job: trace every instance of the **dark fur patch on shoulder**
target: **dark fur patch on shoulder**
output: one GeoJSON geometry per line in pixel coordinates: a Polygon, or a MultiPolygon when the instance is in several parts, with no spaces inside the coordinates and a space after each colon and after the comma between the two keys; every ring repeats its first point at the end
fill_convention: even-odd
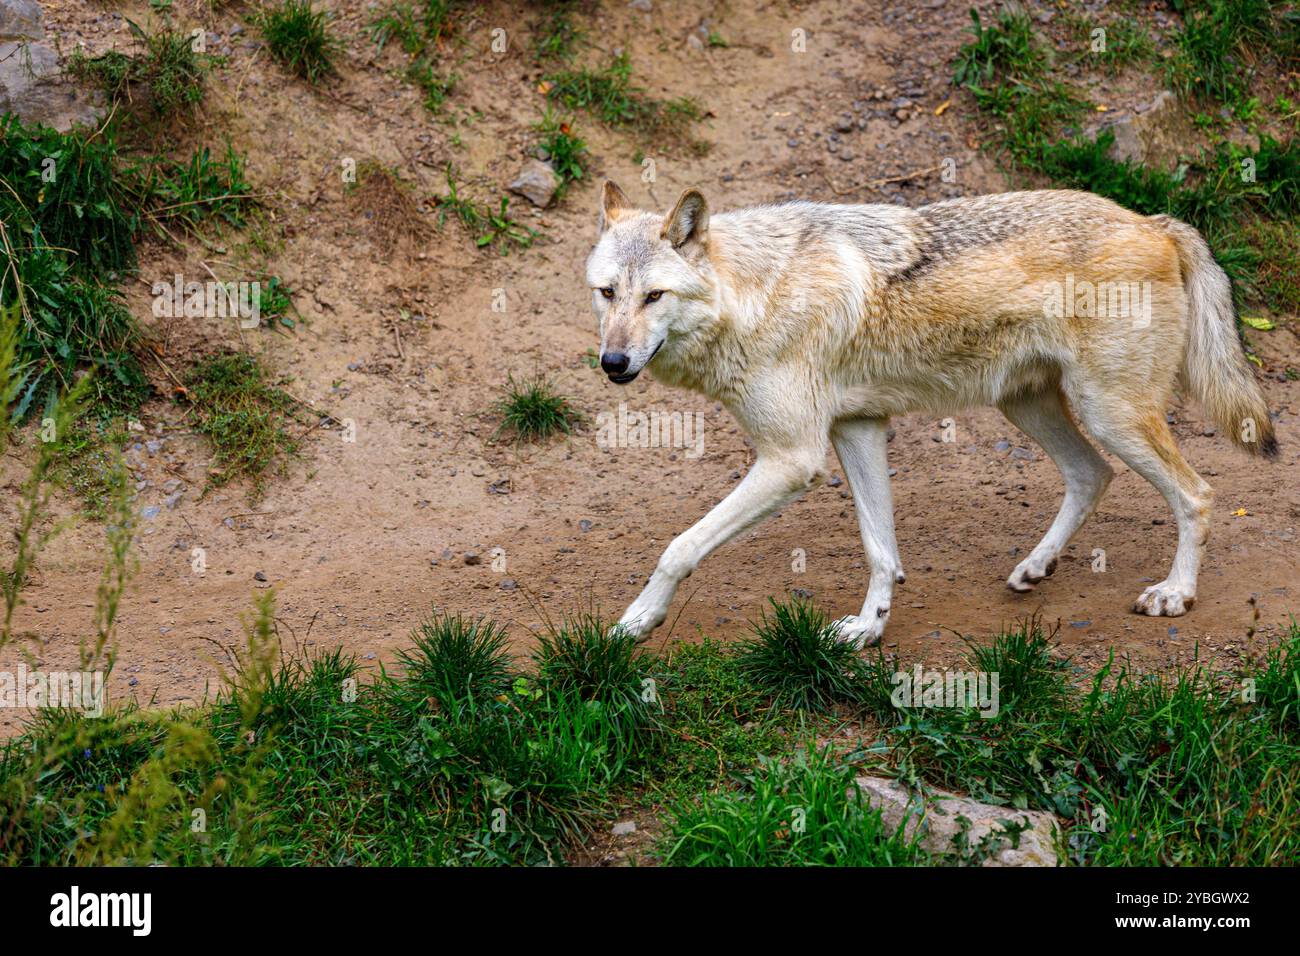
{"type": "Polygon", "coordinates": [[[925,236],[917,259],[893,277],[895,282],[918,278],[965,249],[996,243],[1023,232],[1030,221],[1022,211],[1007,207],[1006,203],[982,203],[979,199],[954,199],[920,207],[916,211],[921,220],[925,236]]]}

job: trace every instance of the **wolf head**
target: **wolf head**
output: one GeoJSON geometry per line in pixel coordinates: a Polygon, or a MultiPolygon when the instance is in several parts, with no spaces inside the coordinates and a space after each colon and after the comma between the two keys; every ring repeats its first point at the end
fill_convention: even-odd
{"type": "Polygon", "coordinates": [[[671,350],[673,338],[690,332],[714,315],[714,274],[709,258],[709,212],[704,198],[697,190],[686,190],[666,217],[635,209],[618,185],[606,180],[602,190],[598,241],[587,262],[586,274],[601,332],[601,367],[614,383],[629,384],[665,346],[671,350]]]}

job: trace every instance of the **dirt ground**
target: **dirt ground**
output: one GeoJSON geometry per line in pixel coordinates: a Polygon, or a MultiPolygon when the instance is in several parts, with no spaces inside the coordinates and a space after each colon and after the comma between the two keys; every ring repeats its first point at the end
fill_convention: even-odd
{"type": "MultiPolygon", "coordinates": [[[[443,191],[443,163],[454,160],[480,197],[494,199],[519,169],[544,102],[528,46],[528,16],[506,3],[484,3],[461,31],[453,109],[480,111],[457,145],[398,75],[401,52],[374,53],[365,3],[332,1],[337,30],[348,42],[342,76],[318,93],[281,72],[234,10],[216,12],[210,43],[231,53],[214,78],[200,127],[176,135],[219,144],[226,134],[248,156],[250,181],[268,193],[282,244],[268,262],[289,283],[304,319],[293,332],[239,332],[214,320],[153,320],[149,286],[178,272],[194,280],[236,258],[240,236],[145,249],[128,300],[178,368],[200,346],[243,345],[292,378],[289,391],[324,413],[356,423],[354,443],[335,430],[314,430],[302,457],[252,505],[239,487],[203,493],[210,453],[175,403],[159,398],[142,413],[147,433],[130,453],[142,508],[137,571],[122,606],[110,699],[166,706],[197,701],[213,689],[256,590],[275,588],[281,635],[290,647],[344,647],[371,663],[388,662],[433,606],[506,621],[521,654],[545,619],[593,606],[614,618],[637,593],[665,544],[721,499],[753,458],[734,421],[721,408],[643,377],[621,389],[583,359],[599,342],[581,269],[595,233],[596,186],[607,175],[647,206],[664,209],[685,186],[700,186],[717,209],[789,198],[913,203],[1009,188],[992,159],[978,151],[971,103],[951,91],[949,60],[966,36],[968,0],[919,2],[894,15],[885,3],[654,3],[648,13],[616,1],[583,18],[595,45],[628,50],[640,81],[658,96],[694,95],[712,113],[699,132],[713,145],[706,157],[612,133],[580,115],[579,130],[592,148],[593,176],[540,216],[519,199],[512,208],[544,235],[534,248],[504,256],[477,250],[456,224],[385,253],[339,173],[345,157],[392,165],[426,197],[443,191]],[[578,434],[537,447],[494,441],[492,406],[507,375],[548,374],[589,418],[578,434]],[[599,448],[591,422],[625,402],[632,411],[703,412],[704,455],[668,448],[599,448]],[[855,121],[833,154],[825,144],[844,113],[855,121]],[[727,38],[726,49],[690,41],[703,25],[727,38]],[[510,51],[488,50],[492,27],[508,29],[510,51]],[[656,182],[643,182],[636,148],[655,160],[656,182]],[[944,184],[936,170],[946,157],[956,161],[957,182],[944,184]],[[207,572],[192,571],[191,549],[205,549],[207,572]],[[794,29],[806,31],[807,52],[790,50],[794,29]],[[505,289],[506,312],[492,311],[496,289],[505,289]]],[[[1182,449],[1217,491],[1213,527],[1195,610],[1179,619],[1137,617],[1129,607],[1146,584],[1164,577],[1173,553],[1175,527],[1159,494],[1119,462],[1109,495],[1035,594],[1012,594],[1003,580],[1050,524],[1063,489],[1053,463],[992,409],[955,416],[955,441],[940,441],[941,423],[924,415],[898,418],[890,451],[901,553],[906,573],[883,644],[906,659],[941,662],[1024,614],[1061,622],[1060,643],[1087,668],[1111,650],[1156,668],[1192,658],[1242,657],[1275,635],[1296,608],[1300,386],[1280,373],[1300,360],[1293,323],[1253,337],[1283,452],[1271,465],[1248,459],[1211,431],[1195,405],[1170,408],[1182,449]],[[1106,572],[1093,572],[1093,549],[1105,549],[1106,572]]],[[[836,478],[709,558],[686,584],[651,648],[708,635],[739,639],[772,595],[808,592],[834,617],[858,612],[868,578],[847,486],[836,478]]],[[[41,560],[18,623],[39,636],[32,660],[48,670],[71,664],[92,620],[104,528],[85,521],[55,539],[41,560]]],[[[98,4],[47,0],[48,30],[66,52],[81,42],[93,52],[129,43],[125,24],[98,4]]],[[[2,476],[14,491],[23,453],[12,448],[2,476]]],[[[71,515],[76,502],[59,498],[55,511],[71,515]]],[[[4,713],[0,730],[12,732],[18,717],[4,713]]],[[[148,19],[145,3],[125,13],[148,19]]]]}

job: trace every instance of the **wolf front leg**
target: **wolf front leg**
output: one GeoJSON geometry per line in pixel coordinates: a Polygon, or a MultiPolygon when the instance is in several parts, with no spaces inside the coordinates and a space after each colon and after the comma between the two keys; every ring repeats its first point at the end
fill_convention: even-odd
{"type": "Polygon", "coordinates": [[[856,419],[837,423],[832,429],[831,438],[851,488],[863,542],[870,569],[870,580],[867,594],[860,615],[843,618],[837,622],[840,639],[852,643],[857,647],[873,646],[880,641],[889,616],[894,585],[905,581],[895,539],[892,501],[887,462],[887,419],[856,419]]]}
{"type": "Polygon", "coordinates": [[[824,471],[825,448],[760,453],[752,468],[739,485],[699,521],[672,541],[659,560],[657,567],[641,594],[626,610],[618,623],[624,634],[636,640],[643,640],[665,620],[668,608],[679,585],[709,553],[780,508],[813,485],[824,471]]]}

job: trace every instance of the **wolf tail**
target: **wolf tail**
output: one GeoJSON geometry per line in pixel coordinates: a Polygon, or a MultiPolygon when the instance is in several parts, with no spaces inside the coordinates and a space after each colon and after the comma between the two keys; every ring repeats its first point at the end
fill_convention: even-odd
{"type": "Polygon", "coordinates": [[[1196,229],[1170,216],[1155,216],[1151,218],[1165,229],[1176,242],[1184,286],[1190,300],[1189,339],[1182,366],[1184,380],[1218,427],[1246,452],[1274,459],[1278,453],[1278,444],[1265,400],[1237,334],[1235,311],[1229,278],[1215,260],[1207,244],[1196,229]]]}

